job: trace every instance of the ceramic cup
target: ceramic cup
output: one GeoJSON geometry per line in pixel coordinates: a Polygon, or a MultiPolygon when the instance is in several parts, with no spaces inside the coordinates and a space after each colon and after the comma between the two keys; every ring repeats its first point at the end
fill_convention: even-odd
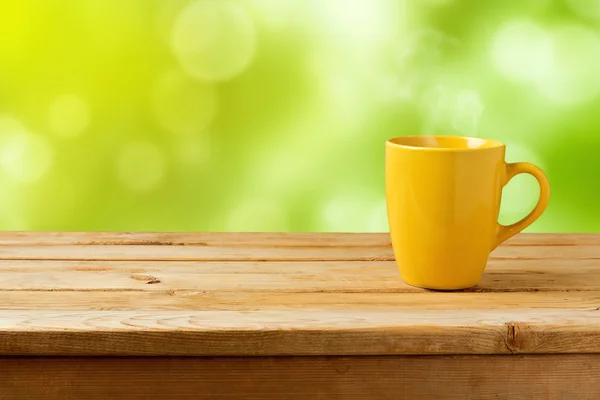
{"type": "Polygon", "coordinates": [[[409,285],[438,290],[454,290],[468,288],[478,284],[483,274],[490,252],[503,242],[532,224],[546,210],[550,192],[548,179],[540,168],[527,162],[505,163],[505,145],[495,140],[453,136],[405,136],[391,139],[386,142],[386,194],[389,228],[394,253],[401,277],[409,285]],[[540,186],[540,198],[531,213],[516,223],[507,226],[497,223],[503,188],[516,174],[528,173],[536,178],[540,186]]]}

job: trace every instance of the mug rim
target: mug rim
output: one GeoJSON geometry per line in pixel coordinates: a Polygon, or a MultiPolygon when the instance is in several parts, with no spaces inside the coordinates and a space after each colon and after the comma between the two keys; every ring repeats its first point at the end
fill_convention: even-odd
{"type": "Polygon", "coordinates": [[[463,152],[482,151],[496,149],[506,147],[504,143],[494,139],[476,137],[451,135],[407,135],[390,138],[386,141],[386,145],[392,147],[410,150],[421,151],[448,152],[463,152]],[[432,139],[436,140],[441,138],[446,139],[462,140],[467,142],[474,141],[487,145],[475,147],[435,147],[424,145],[419,145],[404,143],[399,143],[402,139],[406,139],[408,142],[414,140],[426,142],[428,139],[432,139]]]}

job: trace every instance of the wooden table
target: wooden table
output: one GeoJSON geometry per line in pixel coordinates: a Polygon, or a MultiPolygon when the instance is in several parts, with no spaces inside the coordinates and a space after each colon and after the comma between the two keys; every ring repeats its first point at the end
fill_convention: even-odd
{"type": "Polygon", "coordinates": [[[404,285],[397,272],[388,234],[77,233],[0,232],[0,399],[250,399],[599,399],[600,386],[600,235],[521,234],[494,251],[480,286],[463,292],[431,292],[404,285]]]}

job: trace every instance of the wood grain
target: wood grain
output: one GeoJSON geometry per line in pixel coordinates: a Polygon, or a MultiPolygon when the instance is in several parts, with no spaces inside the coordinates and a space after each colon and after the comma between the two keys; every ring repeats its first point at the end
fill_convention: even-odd
{"type": "MultiPolygon", "coordinates": [[[[239,274],[279,274],[286,273],[315,274],[322,273],[324,268],[333,273],[348,273],[355,274],[367,271],[375,275],[385,271],[398,270],[395,261],[279,261],[264,262],[258,261],[205,261],[189,260],[185,261],[155,260],[42,260],[0,260],[0,272],[40,272],[63,271],[96,272],[120,271],[133,273],[162,271],[166,269],[176,272],[188,272],[196,274],[212,274],[216,273],[239,274]]],[[[504,273],[538,274],[547,272],[562,273],[591,273],[600,269],[600,260],[588,259],[527,259],[519,260],[490,258],[485,271],[504,273]]]]}
{"type": "MultiPolygon", "coordinates": [[[[113,246],[95,245],[38,245],[34,246],[6,245],[0,248],[0,259],[5,260],[123,260],[202,261],[362,261],[394,261],[394,256],[391,246],[381,247],[342,246],[312,247],[281,246],[273,247],[216,246],[176,246],[148,245],[144,246],[132,245],[113,246]]],[[[585,259],[600,260],[600,246],[549,246],[507,246],[498,248],[491,254],[490,259],[585,259]]]]}
{"type": "Polygon", "coordinates": [[[267,232],[255,233],[221,232],[78,232],[42,232],[20,231],[0,231],[0,245],[101,245],[110,246],[133,245],[143,246],[150,245],[175,246],[220,246],[269,247],[285,246],[304,247],[333,247],[337,246],[368,247],[390,246],[390,238],[388,233],[302,233],[267,232]]]}
{"type": "Polygon", "coordinates": [[[454,293],[445,293],[415,292],[408,296],[403,292],[350,292],[297,292],[292,295],[286,292],[208,291],[196,291],[174,290],[163,291],[111,290],[91,290],[53,291],[0,291],[0,310],[107,311],[227,311],[291,310],[308,309],[365,311],[370,310],[395,311],[410,310],[484,310],[545,309],[594,310],[600,305],[600,291],[583,291],[566,294],[562,292],[514,292],[508,300],[504,292],[483,293],[479,292],[466,292],[458,296],[454,293]]]}
{"type": "Polygon", "coordinates": [[[0,358],[0,400],[26,399],[31,400],[65,400],[94,399],[132,400],[241,399],[245,400],[274,399],[331,399],[487,400],[562,400],[566,399],[595,400],[600,392],[600,355],[588,355],[503,356],[413,357],[408,356],[362,357],[192,358],[0,358]]]}
{"type": "MultiPolygon", "coordinates": [[[[267,262],[149,261],[68,261],[4,260],[0,262],[0,291],[72,291],[76,290],[89,291],[202,291],[280,293],[336,292],[371,293],[421,293],[426,291],[403,284],[394,262],[352,261],[267,262]]],[[[491,260],[479,285],[467,291],[487,293],[491,292],[584,291],[600,291],[600,260],[570,260],[491,260]]]]}
{"type": "MultiPolygon", "coordinates": [[[[390,240],[389,233],[359,233],[277,232],[246,233],[232,232],[98,232],[0,231],[0,245],[156,245],[176,246],[181,245],[202,246],[206,245],[251,246],[293,246],[297,247],[308,246],[357,246],[361,247],[384,246],[390,246],[390,240]]],[[[569,246],[596,245],[600,244],[600,234],[522,233],[506,241],[502,246],[569,246]]]]}
{"type": "Polygon", "coordinates": [[[493,252],[480,285],[464,291],[445,293],[428,291],[405,285],[399,276],[387,234],[78,233],[0,232],[0,355],[118,355],[219,356],[324,355],[493,354],[600,353],[600,235],[518,235],[493,252]]]}
{"type": "Polygon", "coordinates": [[[600,352],[600,311],[596,309],[565,309],[453,310],[328,310],[307,308],[293,311],[279,309],[251,311],[151,311],[2,311],[0,323],[0,355],[191,355],[200,356],[285,355],[344,355],[439,354],[590,353],[600,352]]]}
{"type": "Polygon", "coordinates": [[[387,261],[394,260],[393,252],[391,247],[329,246],[324,247],[318,246],[313,247],[281,246],[272,247],[262,246],[230,246],[212,245],[200,246],[126,245],[115,246],[95,245],[5,245],[0,247],[0,259],[8,260],[144,260],[183,261],[187,260],[212,261],[318,261],[334,260],[355,261],[387,261]]]}
{"type": "MultiPolygon", "coordinates": [[[[95,237],[90,234],[79,234],[81,241],[74,241],[78,236],[49,235],[48,243],[43,243],[38,234],[13,233],[16,237],[5,234],[0,251],[0,259],[9,260],[152,260],[251,261],[323,261],[328,260],[351,261],[394,261],[394,256],[387,234],[356,234],[354,239],[352,234],[318,234],[313,237],[308,234],[267,234],[263,242],[260,234],[221,234],[210,241],[209,234],[198,234],[196,240],[182,234],[172,237],[166,234],[147,235],[121,234],[102,234],[95,237]]],[[[510,244],[497,248],[491,255],[491,259],[585,259],[600,260],[600,235],[580,235],[582,243],[575,244],[576,238],[561,235],[541,237],[539,242],[513,239],[510,244]]]]}

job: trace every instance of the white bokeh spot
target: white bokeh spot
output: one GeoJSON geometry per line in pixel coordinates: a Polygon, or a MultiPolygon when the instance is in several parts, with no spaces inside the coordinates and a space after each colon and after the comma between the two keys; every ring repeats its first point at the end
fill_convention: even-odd
{"type": "Polygon", "coordinates": [[[310,27],[323,38],[321,39],[332,40],[336,47],[343,47],[358,55],[367,51],[372,51],[380,45],[393,37],[396,28],[393,17],[394,6],[399,4],[398,0],[324,0],[312,0],[308,5],[317,15],[306,17],[316,21],[317,26],[310,27]]]}
{"type": "Polygon", "coordinates": [[[539,93],[553,103],[565,106],[581,104],[595,99],[600,93],[600,80],[597,73],[600,62],[600,38],[594,30],[585,26],[571,23],[557,26],[552,29],[547,29],[529,20],[517,20],[507,24],[498,31],[492,43],[492,61],[495,68],[506,78],[518,83],[531,85],[539,93]]]}
{"type": "Polygon", "coordinates": [[[552,57],[544,74],[540,74],[537,80],[539,91],[550,100],[557,104],[564,105],[574,105],[594,100],[600,93],[600,80],[598,76],[600,61],[600,38],[594,30],[581,25],[570,24],[558,27],[552,31],[552,42],[553,46],[552,57]]]}
{"type": "Polygon", "coordinates": [[[492,45],[492,61],[495,68],[506,78],[521,83],[534,83],[539,76],[545,74],[548,67],[552,60],[552,47],[551,38],[544,28],[533,21],[527,20],[514,20],[501,27],[494,37],[492,45]]]}
{"type": "Polygon", "coordinates": [[[9,116],[0,116],[0,167],[2,171],[9,179],[22,183],[33,183],[44,177],[50,170],[52,166],[54,157],[53,150],[48,141],[43,137],[30,131],[19,121],[9,116]]]}
{"type": "Polygon", "coordinates": [[[249,66],[255,54],[256,36],[254,22],[243,4],[230,0],[197,0],[184,7],[175,20],[171,38],[172,49],[184,70],[193,77],[202,81],[224,81],[235,77],[249,66]]]}

